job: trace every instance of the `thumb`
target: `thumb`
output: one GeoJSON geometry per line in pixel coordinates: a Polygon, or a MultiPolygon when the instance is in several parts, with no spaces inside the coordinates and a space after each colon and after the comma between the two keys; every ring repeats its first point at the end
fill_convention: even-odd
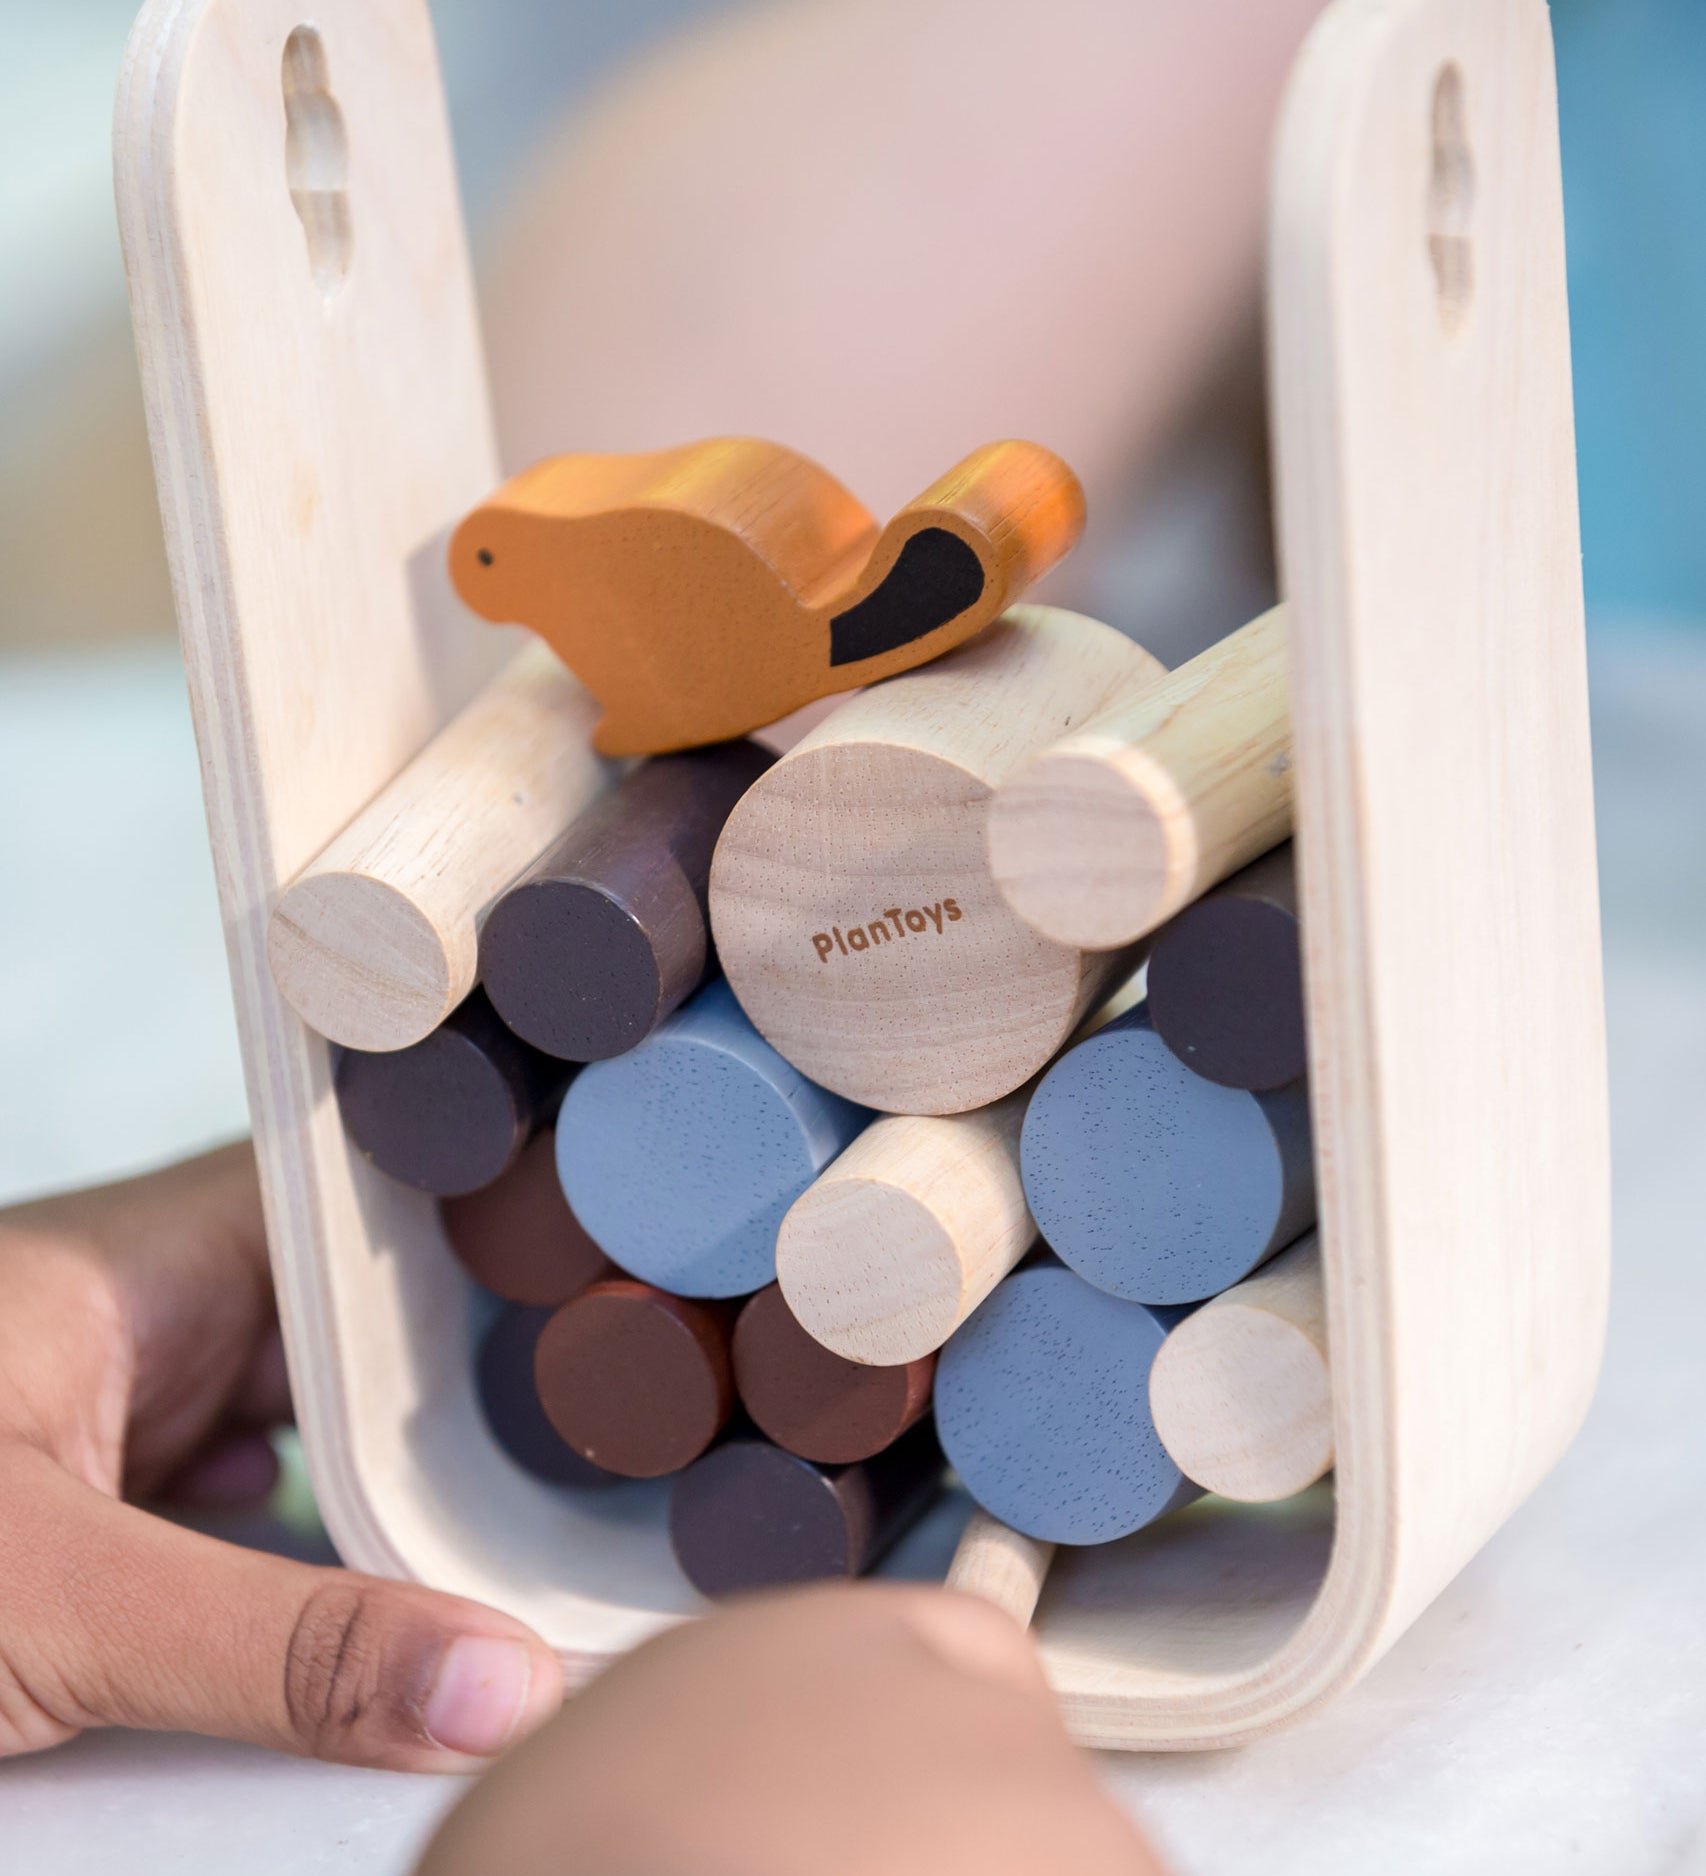
{"type": "Polygon", "coordinates": [[[188,1731],[240,1739],[343,1763],[411,1770],[472,1770],[554,1713],[562,1698],[561,1666],[542,1640],[517,1621],[482,1605],[415,1586],[297,1562],[225,1544],[106,1497],[27,1446],[0,1453],[0,1579],[8,1588],[0,1613],[0,1752],[28,1750],[99,1723],[188,1731]]]}

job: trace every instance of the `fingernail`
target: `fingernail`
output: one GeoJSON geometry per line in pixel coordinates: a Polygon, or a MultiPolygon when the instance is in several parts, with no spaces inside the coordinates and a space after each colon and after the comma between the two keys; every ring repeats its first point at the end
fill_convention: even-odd
{"type": "Polygon", "coordinates": [[[463,1636],[454,1641],[445,1654],[423,1714],[425,1730],[438,1747],[470,1756],[491,1757],[502,1751],[514,1735],[528,1701],[533,1672],[532,1654],[524,1643],[495,1637],[463,1636]]]}

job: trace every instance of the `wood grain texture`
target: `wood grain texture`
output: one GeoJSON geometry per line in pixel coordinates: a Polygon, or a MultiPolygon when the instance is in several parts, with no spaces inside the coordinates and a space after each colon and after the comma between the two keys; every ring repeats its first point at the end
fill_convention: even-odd
{"type": "Polygon", "coordinates": [[[617,1272],[577,1220],[564,1197],[557,1174],[554,1134],[537,1134],[506,1174],[482,1190],[441,1202],[440,1215],[449,1245],[466,1272],[487,1291],[511,1302],[545,1308],[555,1307],[593,1282],[617,1272]]]}
{"type": "Polygon", "coordinates": [[[1162,667],[1111,627],[1056,609],[1020,606],[969,645],[930,666],[850,699],[778,762],[745,796],[727,823],[712,867],[711,914],[720,961],[744,1008],[775,1047],[816,1081],[867,1106],[907,1114],[955,1113],[987,1105],[1011,1092],[1044,1065],[1106,989],[1136,967],[1132,952],[1089,953],[1044,939],[1009,910],[989,874],[985,836],[989,799],[1002,778],[1024,757],[1162,667]]]}
{"type": "Polygon", "coordinates": [[[1050,1543],[1096,1544],[1128,1535],[1197,1496],[1156,1437],[1148,1401],[1149,1367],[1179,1312],[1153,1308],[1099,1291],[1058,1263],[1046,1259],[1007,1278],[941,1353],[937,1371],[936,1424],[944,1451],[972,1498],[995,1518],[1018,1533],[1050,1543]]]}
{"type": "Polygon", "coordinates": [[[1002,1609],[1023,1628],[1029,1628],[1056,1549],[1054,1544],[1018,1533],[975,1506],[959,1541],[945,1581],[949,1589],[978,1596],[1002,1609]]]}
{"type": "Polygon", "coordinates": [[[583,1069],[563,1104],[557,1131],[558,1172],[570,1204],[594,1240],[628,1272],[681,1294],[711,1297],[745,1296],[775,1280],[776,1233],[789,1206],[870,1121],[869,1112],[816,1086],[764,1041],[720,978],[691,999],[633,1052],[583,1069]]]}
{"type": "Polygon", "coordinates": [[[935,1365],[934,1353],[896,1365],[876,1366],[851,1361],[825,1347],[799,1323],[777,1284],[764,1288],[745,1303],[736,1322],[732,1350],[736,1389],[744,1408],[761,1433],[786,1450],[818,1464],[844,1464],[866,1459],[890,1446],[929,1410],[935,1365]]]}
{"type": "Polygon", "coordinates": [[[1229,1623],[1193,1665],[1166,1667],[1135,1606],[1111,1651],[1109,1626],[1051,1607],[1044,1646],[1079,1737],[1122,1744],[1235,1743],[1312,1712],[1368,1668],[1552,1465],[1574,1434],[1593,1390],[1604,1330],[1609,1228],[1603,1021],[1555,90],[1546,7],[1537,0],[1336,0],[1311,35],[1289,90],[1277,145],[1269,260],[1269,337],[1283,587],[1292,609],[1290,686],[1323,1272],[1334,1383],[1336,1538],[1318,1595],[1246,1630],[1229,1623]]]}
{"type": "Polygon", "coordinates": [[[821,1344],[852,1361],[882,1365],[913,1361],[938,1350],[1030,1248],[1037,1234],[1020,1178],[1019,1141],[1031,1089],[1028,1085],[986,1108],[949,1116],[891,1116],[875,1121],[797,1198],[782,1221],[776,1244],[776,1273],[791,1310],[821,1344]]]}
{"type": "MultiPolygon", "coordinates": [[[[354,1566],[521,1609],[580,1673],[658,1626],[656,1609],[628,1603],[562,1561],[587,1541],[572,1500],[503,1463],[478,1411],[469,1352],[472,1291],[444,1244],[432,1200],[386,1181],[347,1145],[332,1098],[330,1049],[284,1003],[266,963],[266,925],[276,897],[525,643],[467,616],[448,587],[442,546],[452,525],[498,481],[475,304],[430,22],[424,0],[317,0],[312,14],[330,110],[294,103],[298,145],[326,168],[298,172],[295,193],[346,198],[342,263],[310,229],[291,186],[285,56],[304,9],[286,0],[148,0],[128,43],[114,121],[115,184],[153,457],[172,575],[293,1394],[317,1500],[342,1556],[354,1566]],[[340,120],[343,138],[314,132],[340,120]]],[[[335,201],[307,205],[315,227],[340,221],[335,201]]]]}
{"type": "Polygon", "coordinates": [[[1287,616],[1282,604],[1152,685],[1141,681],[1103,712],[1021,765],[999,788],[988,815],[990,867],[1000,889],[1019,916],[1055,942],[1093,948],[1127,945],[1155,928],[1211,885],[1286,837],[1291,827],[1291,728],[1286,689],[1287,616]]]}
{"type": "Polygon", "coordinates": [[[646,761],[584,813],[492,906],[479,932],[481,984],[508,1026],[538,1048],[574,1062],[608,1059],[636,1046],[701,984],[710,957],[706,901],[714,843],[736,801],[773,759],[755,744],[739,742],[646,761]]]}
{"type": "Polygon", "coordinates": [[[608,785],[610,768],[592,755],[586,742],[594,708],[586,692],[542,646],[525,649],[294,878],[279,898],[268,925],[268,957],[278,989],[303,1020],[333,1042],[373,1051],[403,1048],[424,1037],[473,990],[478,971],[478,921],[496,897],[608,785]]]}
{"type": "Polygon", "coordinates": [[[702,1594],[713,1597],[749,1593],[808,1581],[861,1575],[875,1564],[939,1496],[945,1480],[942,1458],[932,1427],[925,1422],[876,1457],[848,1466],[817,1466],[768,1442],[735,1437],[713,1450],[676,1480],[671,1494],[670,1539],[683,1573],[702,1594]]]}
{"type": "Polygon", "coordinates": [[[1171,1331],[1150,1372],[1150,1402],[1157,1435],[1183,1474],[1210,1492],[1243,1502],[1271,1502],[1303,1491],[1330,1470],[1333,1458],[1332,1402],[1323,1289],[1317,1239],[1312,1232],[1244,1281],[1202,1306],[1171,1331]]]}
{"type": "Polygon", "coordinates": [[[514,477],[464,521],[451,540],[451,570],[458,592],[483,617],[531,626],[579,674],[604,707],[594,740],[608,754],[657,753],[741,736],[822,696],[873,682],[940,655],[980,631],[1075,544],[1084,521],[1083,492],[1065,463],[1035,444],[1011,441],[985,445],[942,477],[880,531],[860,502],[816,464],[774,442],[723,437],[647,454],[555,456],[514,477]]]}
{"type": "MultiPolygon", "coordinates": [[[[1300,62],[1276,157],[1270,297],[1285,586],[1294,609],[1291,677],[1329,1335],[1334,1360],[1338,1529],[1325,1577],[1272,1553],[1262,1524],[1262,1569],[1219,1570],[1221,1520],[1188,1512],[1155,1543],[1067,1557],[1052,1575],[1037,1625],[1043,1658],[1074,1734],[1089,1744],[1183,1750],[1257,1738],[1310,1713],[1361,1674],[1554,1460],[1581,1417],[1597,1365],[1606,1269],[1604,1084],[1555,112],[1545,9],[1537,0],[1335,0],[1300,62]],[[1458,68],[1467,153],[1434,95],[1445,65],[1458,68]]],[[[346,131],[348,242],[317,239],[290,185],[282,61],[300,11],[266,0],[153,0],[128,49],[114,140],[120,214],[288,1352],[315,1495],[347,1561],[512,1609],[560,1649],[576,1682],[690,1606],[683,1586],[625,1531],[503,1463],[479,1416],[468,1358],[470,1289],[442,1242],[431,1201],[389,1186],[348,1151],[332,1110],[327,1049],[289,1013],[266,972],[263,927],[273,899],[508,655],[499,635],[444,604],[438,540],[497,480],[428,15],[420,0],[319,0],[313,18],[346,131]]]]}
{"type": "Polygon", "coordinates": [[[1215,1086],[1190,1071],[1164,1046],[1141,1005],[1066,1052],[1044,1075],[1026,1110],[1020,1145],[1021,1173],[1030,1210],[1050,1247],[1083,1278],[1108,1292],[1152,1305],[1198,1302],[1238,1281],[1314,1223],[1315,1183],[1307,1081],[1260,1093],[1215,1086]]]}
{"type": "Polygon", "coordinates": [[[529,1047],[505,1027],[482,992],[476,991],[424,1040],[405,1049],[376,1054],[353,1050],[340,1050],[333,1075],[338,1108],[351,1141],[382,1173],[416,1189],[443,1197],[476,1192],[501,1178],[517,1161],[530,1139],[553,1119],[572,1068],[529,1047]]]}
{"type": "Polygon", "coordinates": [[[1148,967],[1148,1010],[1157,1033],[1176,1056],[1196,1073],[1223,1086],[1257,1090],[1278,1089],[1307,1072],[1307,1044],[1302,973],[1302,946],[1293,855],[1289,841],[1236,873],[1169,922],[1155,938],[1148,967]]]}
{"type": "Polygon", "coordinates": [[[555,1311],[539,1335],[534,1354],[534,1378],[545,1415],[560,1437],[588,1461],[626,1478],[655,1478],[680,1470],[702,1454],[729,1421],[735,1402],[729,1346],[735,1315],[731,1305],[678,1297],[631,1278],[616,1276],[595,1283],[555,1311]]]}

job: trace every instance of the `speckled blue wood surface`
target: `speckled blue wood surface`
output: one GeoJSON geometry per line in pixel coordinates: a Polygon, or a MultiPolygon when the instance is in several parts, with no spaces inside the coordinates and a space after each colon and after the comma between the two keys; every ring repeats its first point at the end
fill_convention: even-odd
{"type": "Polygon", "coordinates": [[[1264,1094],[1214,1085],[1183,1066],[1158,1037],[1141,1005],[1066,1053],[1042,1080],[1027,1112],[1021,1143],[1022,1178],[1029,1207],[1050,1247],[1087,1281],[1117,1296],[1154,1305],[1202,1301],[1235,1283],[1315,1223],[1315,1195],[1307,1083],[1301,1080],[1264,1094]]]}
{"type": "Polygon", "coordinates": [[[722,979],[697,994],[631,1053],[585,1068],[564,1103],[556,1131],[559,1175],[576,1216],[605,1253],[635,1276],[685,1296],[730,1297],[757,1291],[775,1277],[775,1241],[782,1217],[802,1191],[872,1118],[869,1111],[822,1089],[798,1072],[759,1035],[722,979]]]}
{"type": "Polygon", "coordinates": [[[1021,1533],[1060,1543],[1092,1545],[1128,1535],[1198,1495],[1161,1446],[1149,1411],[1148,1385],[1151,1365],[1170,1327],[1189,1311],[1148,1306],[1108,1295],[1052,1260],[1025,1268],[1004,1281],[942,1351],[936,1376],[936,1425],[943,1449],[971,1495],[990,1513],[1021,1533]]]}

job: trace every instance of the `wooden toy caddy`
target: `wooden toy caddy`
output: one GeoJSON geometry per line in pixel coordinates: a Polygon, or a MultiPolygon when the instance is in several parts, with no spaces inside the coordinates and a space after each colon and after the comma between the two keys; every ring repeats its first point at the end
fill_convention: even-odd
{"type": "MultiPolygon", "coordinates": [[[[1377,1659],[1560,1455],[1584,1413],[1599,1362],[1607,1280],[1608,1177],[1599,953],[1554,85],[1544,0],[1334,0],[1297,64],[1274,155],[1268,318],[1284,588],[1291,606],[1291,682],[1322,1243],[1335,1393],[1336,1491],[1260,1511],[1207,1504],[1122,1544],[1063,1557],[1044,1590],[1038,1633],[1076,1736],[1105,1747],[1190,1749],[1253,1739],[1319,1707],[1377,1659]]],[[[503,1464],[476,1417],[468,1360],[472,1291],[446,1249],[431,1201],[376,1176],[347,1145],[331,1094],[329,1049],[285,1007],[266,968],[266,920],[282,888],[520,644],[459,609],[443,572],[447,530],[500,482],[448,136],[425,0],[185,0],[149,0],[128,49],[114,133],[121,222],[287,1344],[308,1460],[328,1525],[347,1562],[494,1602],[538,1627],[579,1678],[690,1606],[653,1516],[581,1509],[503,1464]]]]}

